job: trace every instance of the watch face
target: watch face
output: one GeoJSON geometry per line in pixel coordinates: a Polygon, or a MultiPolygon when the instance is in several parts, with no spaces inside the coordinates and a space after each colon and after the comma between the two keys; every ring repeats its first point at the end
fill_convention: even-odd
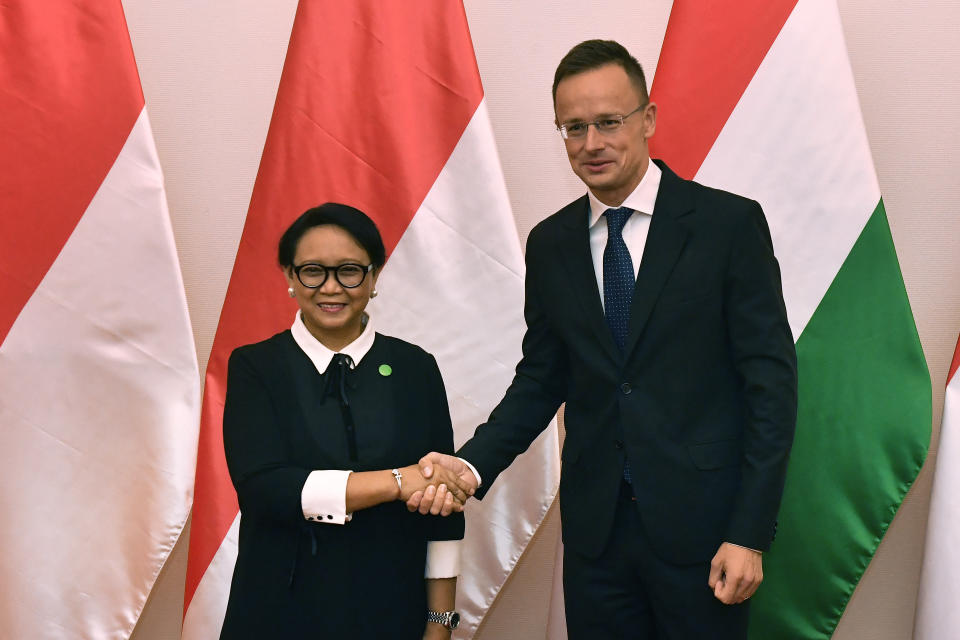
{"type": "Polygon", "coordinates": [[[460,620],[460,616],[458,612],[453,612],[450,618],[449,629],[455,629],[458,627],[460,620]]]}

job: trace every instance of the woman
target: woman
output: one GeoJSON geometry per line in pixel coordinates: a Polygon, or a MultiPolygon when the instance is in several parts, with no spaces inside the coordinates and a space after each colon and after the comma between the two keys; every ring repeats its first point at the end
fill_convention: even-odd
{"type": "Polygon", "coordinates": [[[455,540],[463,538],[464,517],[430,518],[406,511],[405,500],[431,484],[458,506],[467,498],[453,473],[425,480],[416,463],[423,454],[434,449],[453,452],[452,429],[442,380],[434,358],[417,346],[374,332],[373,319],[364,313],[385,260],[385,247],[374,223],[364,213],[345,205],[328,203],[307,211],[291,225],[279,241],[278,260],[300,309],[290,330],[234,351],[230,359],[224,413],[224,444],[228,467],[238,495],[241,514],[238,555],[221,638],[448,638],[458,618],[453,611],[458,558],[455,540]]]}

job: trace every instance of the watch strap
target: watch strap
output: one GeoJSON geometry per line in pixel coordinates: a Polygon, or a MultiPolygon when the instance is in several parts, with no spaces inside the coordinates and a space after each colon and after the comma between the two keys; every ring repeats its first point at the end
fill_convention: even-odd
{"type": "Polygon", "coordinates": [[[440,612],[429,610],[427,612],[427,621],[440,624],[449,629],[455,629],[459,620],[459,614],[455,611],[450,611],[440,612]]]}

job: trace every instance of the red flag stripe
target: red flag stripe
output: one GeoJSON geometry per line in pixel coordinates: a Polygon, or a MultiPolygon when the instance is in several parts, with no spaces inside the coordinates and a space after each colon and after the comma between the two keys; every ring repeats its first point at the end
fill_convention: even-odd
{"type": "Polygon", "coordinates": [[[91,3],[81,8],[74,3],[41,3],[19,0],[0,7],[0,164],[0,202],[17,208],[0,214],[0,344],[64,245],[116,159],[145,104],[120,1],[91,3]]]}
{"type": "Polygon", "coordinates": [[[949,371],[947,378],[947,384],[949,384],[953,379],[958,369],[960,369],[960,340],[958,340],[957,346],[955,352],[949,371]]]}
{"type": "Polygon", "coordinates": [[[731,2],[676,0],[672,8],[651,93],[651,100],[658,104],[658,126],[651,143],[651,154],[664,160],[682,177],[693,179],[739,100],[796,4],[796,0],[741,0],[731,2]]]}
{"type": "Polygon", "coordinates": [[[384,3],[373,0],[346,3],[328,0],[299,3],[272,119],[224,307],[207,370],[184,611],[236,515],[237,503],[224,461],[221,429],[227,356],[236,346],[259,340],[289,326],[296,306],[285,294],[285,284],[276,265],[275,246],[284,228],[305,209],[325,201],[340,201],[366,211],[377,223],[391,252],[439,174],[482,99],[482,90],[462,4],[441,0],[417,3],[384,3]]]}

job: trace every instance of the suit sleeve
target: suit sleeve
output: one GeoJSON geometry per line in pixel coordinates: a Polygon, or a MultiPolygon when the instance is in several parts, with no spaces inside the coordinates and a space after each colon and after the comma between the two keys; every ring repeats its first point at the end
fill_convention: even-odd
{"type": "Polygon", "coordinates": [[[229,361],[223,425],[224,446],[228,469],[237,492],[241,512],[252,517],[294,523],[303,521],[301,494],[303,486],[311,470],[291,465],[287,442],[274,401],[263,382],[264,373],[255,366],[253,359],[241,349],[233,352],[229,361]]]}
{"type": "Polygon", "coordinates": [[[779,268],[766,222],[759,204],[751,202],[752,207],[742,221],[733,238],[725,284],[725,312],[729,343],[740,379],[745,408],[741,483],[725,538],[729,542],[760,550],[768,549],[775,532],[777,515],[785,481],[788,458],[794,435],[797,413],[797,366],[795,346],[784,306],[779,268]]]}
{"type": "Polygon", "coordinates": [[[493,411],[485,424],[478,427],[473,438],[463,445],[457,454],[478,468],[485,484],[476,492],[476,497],[482,498],[500,473],[521,453],[527,449],[555,415],[566,394],[567,359],[565,346],[553,328],[541,302],[538,284],[546,269],[548,251],[552,248],[546,243],[542,230],[535,228],[529,237],[526,256],[527,272],[525,283],[525,298],[524,315],[527,327],[522,344],[522,357],[516,368],[514,377],[502,400],[493,411]]]}

